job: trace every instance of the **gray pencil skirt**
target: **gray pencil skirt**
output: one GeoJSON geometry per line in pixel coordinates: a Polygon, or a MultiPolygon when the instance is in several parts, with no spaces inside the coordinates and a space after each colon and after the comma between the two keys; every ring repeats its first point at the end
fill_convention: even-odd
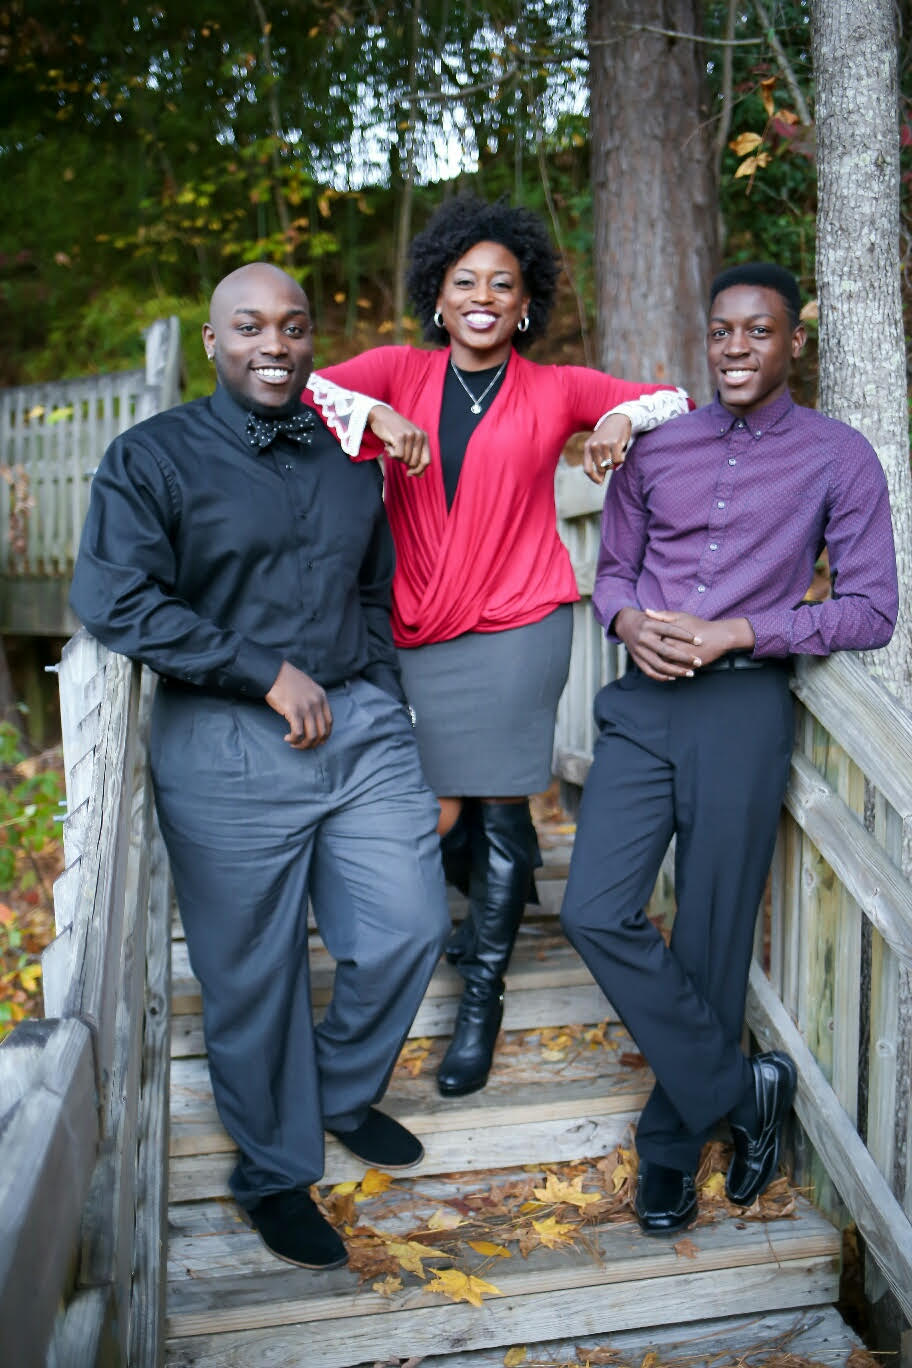
{"type": "Polygon", "coordinates": [[[538,622],[495,633],[469,633],[448,641],[399,651],[405,689],[417,717],[416,730],[424,775],[437,796],[512,797],[540,792],[550,785],[555,713],[568,674],[573,622],[572,606],[566,603],[538,622]]]}

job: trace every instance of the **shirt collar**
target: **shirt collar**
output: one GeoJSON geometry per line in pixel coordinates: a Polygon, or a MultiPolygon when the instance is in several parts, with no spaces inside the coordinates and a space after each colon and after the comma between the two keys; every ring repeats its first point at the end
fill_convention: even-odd
{"type": "Polygon", "coordinates": [[[791,394],[787,389],[784,393],[770,403],[745,415],[741,415],[731,412],[722,405],[717,392],[709,408],[717,431],[723,436],[727,435],[736,424],[742,423],[755,438],[770,430],[790,414],[795,407],[791,394]]]}
{"type": "MultiPolygon", "coordinates": [[[[247,433],[247,419],[252,410],[239,404],[222,385],[218,384],[210,399],[211,407],[216,416],[229,427],[234,434],[247,446],[249,445],[247,433]]],[[[250,446],[250,452],[255,455],[263,454],[257,448],[250,446]]],[[[296,412],[305,410],[306,406],[301,404],[296,412]]]]}

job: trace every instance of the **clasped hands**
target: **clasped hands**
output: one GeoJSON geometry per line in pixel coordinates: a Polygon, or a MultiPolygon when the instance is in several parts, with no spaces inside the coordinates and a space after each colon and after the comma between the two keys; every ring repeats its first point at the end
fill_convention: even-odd
{"type": "Polygon", "coordinates": [[[651,678],[665,682],[692,675],[731,650],[751,650],[755,643],[754,633],[747,618],[738,618],[709,621],[688,613],[625,607],[616,614],[613,625],[614,632],[623,642],[631,658],[641,671],[651,678]]]}

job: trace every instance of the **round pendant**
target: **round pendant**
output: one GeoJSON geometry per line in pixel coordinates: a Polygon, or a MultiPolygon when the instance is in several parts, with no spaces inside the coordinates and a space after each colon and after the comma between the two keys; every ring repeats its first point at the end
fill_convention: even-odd
{"type": "Polygon", "coordinates": [[[474,414],[480,414],[482,411],[480,404],[476,402],[471,407],[470,411],[474,414]]]}

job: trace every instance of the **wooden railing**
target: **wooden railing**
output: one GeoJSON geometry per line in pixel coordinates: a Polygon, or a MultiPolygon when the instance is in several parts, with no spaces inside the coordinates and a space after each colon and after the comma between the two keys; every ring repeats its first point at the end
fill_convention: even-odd
{"type": "MultiPolygon", "coordinates": [[[[759,922],[748,997],[747,1022],[762,1048],[784,1048],[795,1058],[800,1072],[796,1110],[802,1129],[796,1152],[798,1178],[813,1185],[817,1202],[836,1218],[854,1220],[883,1278],[868,1282],[872,1300],[888,1284],[908,1320],[912,1313],[912,883],[912,716],[853,655],[842,653],[826,659],[799,658],[792,687],[797,699],[796,747],[772,873],[770,906],[759,922]]],[[[573,560],[583,601],[577,605],[570,678],[559,711],[554,757],[554,773],[569,785],[581,785],[591,760],[593,694],[623,668],[622,652],[607,645],[589,606],[598,546],[600,493],[577,469],[562,468],[557,483],[560,530],[573,560]]]]}
{"type": "Polygon", "coordinates": [[[66,594],[86,509],[91,476],[109,442],[127,427],[179,401],[180,340],[177,317],[155,321],[145,333],[145,368],[0,390],[0,623],[2,633],[67,635],[78,627],[66,608],[66,594]]]}
{"type": "Polygon", "coordinates": [[[151,1368],[162,1361],[164,1311],[170,1000],[170,893],[167,860],[155,821],[145,748],[152,678],[81,633],[68,644],[59,668],[68,808],[63,830],[65,869],[55,885],[56,938],[42,957],[46,1020],[23,1023],[0,1045],[0,1362],[18,1367],[114,1365],[151,1368]]]}

